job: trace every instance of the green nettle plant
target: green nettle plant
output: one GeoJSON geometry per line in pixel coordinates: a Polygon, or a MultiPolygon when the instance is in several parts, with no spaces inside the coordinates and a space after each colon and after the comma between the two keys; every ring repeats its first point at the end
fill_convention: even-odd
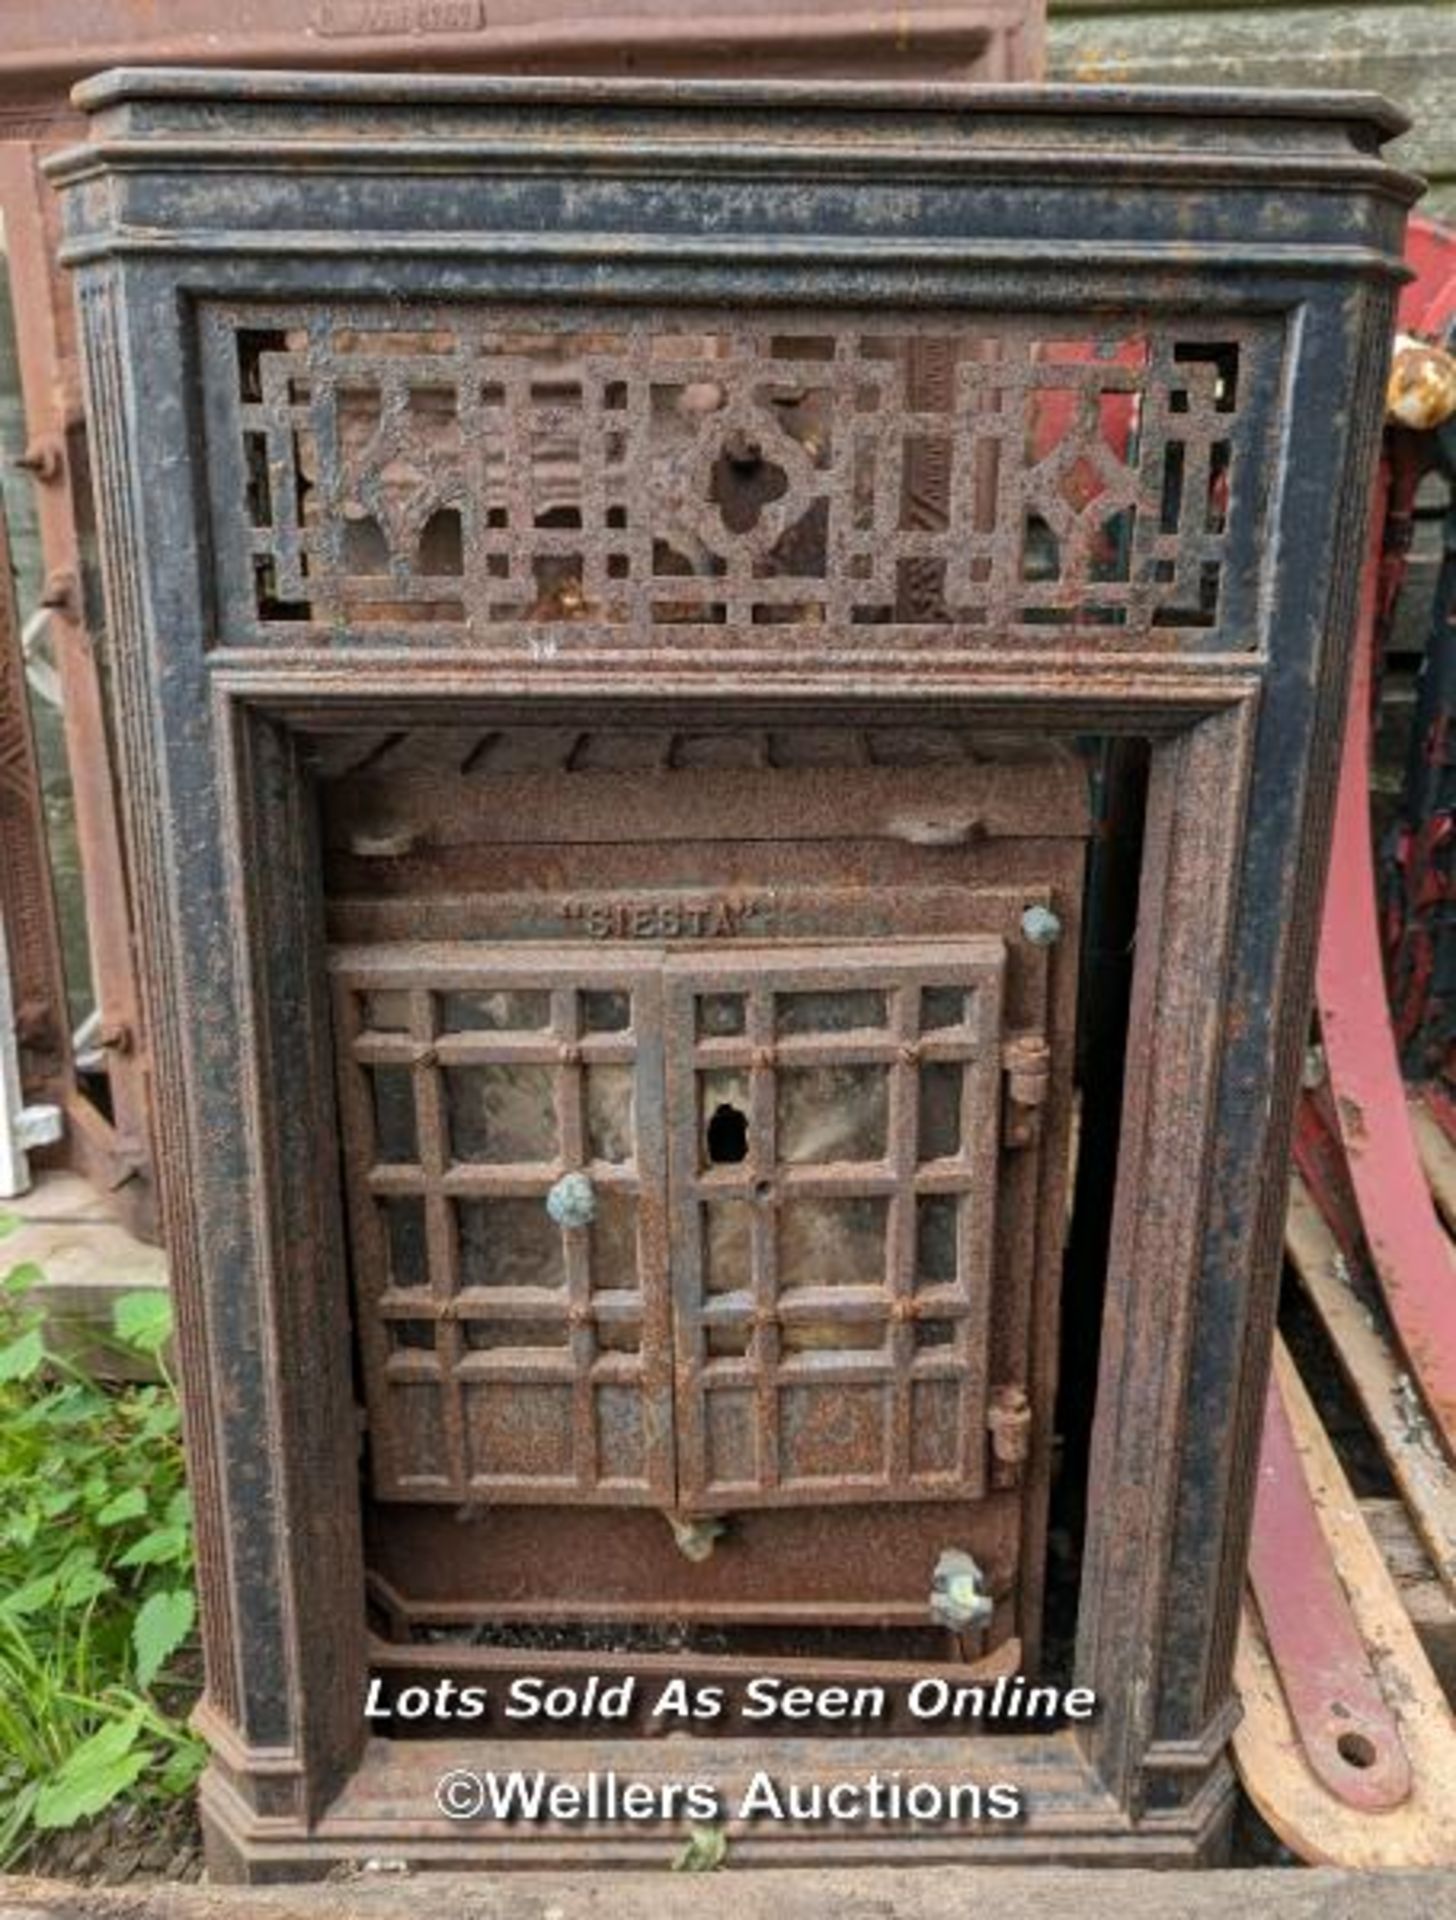
{"type": "MultiPolygon", "coordinates": [[[[103,1383],[48,1343],[43,1315],[30,1299],[41,1271],[25,1262],[0,1276],[0,1776],[0,1867],[16,1865],[46,1830],[69,1828],[100,1814],[122,1795],[162,1805],[189,1791],[202,1765],[202,1749],[182,1719],[196,1690],[192,1541],[175,1389],[165,1366],[172,1311],[164,1293],[122,1295],[114,1309],[114,1343],[120,1351],[149,1360],[159,1378],[140,1384],[103,1383]]],[[[0,1214],[0,1240],[20,1223],[0,1214]]]]}

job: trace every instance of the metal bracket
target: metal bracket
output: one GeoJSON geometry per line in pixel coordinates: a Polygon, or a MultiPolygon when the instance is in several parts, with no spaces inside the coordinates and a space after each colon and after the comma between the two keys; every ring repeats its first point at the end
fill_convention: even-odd
{"type": "Polygon", "coordinates": [[[1007,1147],[1019,1148],[1033,1145],[1041,1135],[1041,1111],[1050,1093],[1051,1048],[1043,1034],[1020,1034],[1009,1041],[1004,1049],[1003,1064],[1006,1077],[1003,1141],[1007,1147]]]}
{"type": "Polygon", "coordinates": [[[992,1390],[986,1418],[990,1436],[993,1485],[999,1488],[1010,1488],[1019,1485],[1030,1448],[1031,1408],[1026,1393],[1020,1386],[1001,1386],[992,1390]]]}

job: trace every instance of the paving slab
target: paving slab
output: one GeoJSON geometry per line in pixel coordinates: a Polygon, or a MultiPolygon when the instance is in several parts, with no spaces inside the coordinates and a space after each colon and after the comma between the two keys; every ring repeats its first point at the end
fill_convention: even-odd
{"type": "Polygon", "coordinates": [[[1392,1872],[1353,1874],[1330,1870],[1231,1870],[1199,1873],[1053,1869],[953,1868],[732,1872],[698,1875],[623,1873],[475,1876],[364,1874],[346,1883],[267,1889],[160,1886],[91,1890],[50,1882],[0,1878],[0,1920],[646,1920],[916,1920],[1174,1920],[1443,1920],[1456,1914],[1456,1876],[1442,1873],[1392,1872]]]}
{"type": "Polygon", "coordinates": [[[31,1190],[22,1197],[0,1202],[0,1212],[14,1216],[22,1223],[0,1243],[0,1262],[6,1268],[22,1262],[34,1262],[43,1271],[45,1288],[60,1296],[82,1289],[97,1291],[166,1286],[167,1262],[162,1249],[138,1241],[112,1214],[103,1195],[75,1175],[49,1172],[40,1174],[31,1190]]]}
{"type": "Polygon", "coordinates": [[[78,1176],[62,1171],[44,1171],[25,1195],[0,1202],[0,1213],[18,1218],[21,1224],[0,1242],[0,1275],[23,1263],[33,1263],[43,1275],[31,1299],[45,1310],[53,1349],[105,1377],[149,1377],[152,1368],[107,1346],[115,1302],[123,1293],[167,1288],[167,1260],[161,1248],[140,1241],[115,1218],[104,1195],[78,1176]]]}

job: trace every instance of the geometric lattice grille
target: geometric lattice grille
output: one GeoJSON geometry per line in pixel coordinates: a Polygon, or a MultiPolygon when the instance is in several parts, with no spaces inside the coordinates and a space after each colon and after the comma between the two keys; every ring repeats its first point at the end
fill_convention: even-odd
{"type": "Polygon", "coordinates": [[[1002,943],[982,938],[903,948],[749,958],[740,954],[676,959],[668,973],[667,1008],[678,1396],[678,1499],[685,1509],[846,1500],[980,1496],[984,1486],[986,1376],[999,1127],[1002,943]]]}
{"type": "Polygon", "coordinates": [[[1122,324],[1023,316],[770,318],[758,323],[608,314],[593,322],[457,307],[435,311],[210,309],[207,330],[230,439],[209,460],[239,498],[219,498],[219,543],[246,542],[233,593],[222,593],[224,636],[237,642],[386,639],[392,630],[459,643],[591,646],[721,644],[774,645],[764,628],[832,629],[835,645],[923,644],[925,627],[952,630],[958,646],[1075,640],[1133,649],[1257,645],[1252,594],[1281,333],[1273,322],[1122,324]]]}
{"type": "Polygon", "coordinates": [[[337,955],[334,965],[340,1089],[357,1322],[364,1367],[375,1491],[380,1498],[670,1503],[672,1485],[670,1385],[663,1221],[664,1159],[659,1088],[644,1086],[660,1015],[656,969],[537,947],[533,959],[483,964],[414,948],[401,958],[337,955]],[[597,1207],[590,1225],[557,1225],[544,1206],[552,1183],[573,1170],[590,1175],[597,1207]]]}

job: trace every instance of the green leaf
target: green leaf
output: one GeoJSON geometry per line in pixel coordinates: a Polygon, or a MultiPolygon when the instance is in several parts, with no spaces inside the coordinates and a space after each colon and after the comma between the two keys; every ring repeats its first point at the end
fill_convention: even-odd
{"type": "Polygon", "coordinates": [[[196,1608],[193,1594],[184,1588],[175,1591],[154,1593],[143,1605],[133,1625],[133,1642],[137,1658],[137,1675],[139,1686],[148,1687],[161,1669],[190,1633],[195,1617],[196,1608]]]}
{"type": "Polygon", "coordinates": [[[726,1863],[728,1840],[726,1831],[722,1827],[692,1826],[689,1831],[689,1837],[672,1860],[672,1870],[682,1872],[711,1872],[723,1867],[726,1863]]]}
{"type": "Polygon", "coordinates": [[[112,1527],[144,1515],[148,1505],[146,1494],[141,1487],[130,1487],[112,1497],[95,1515],[95,1524],[102,1528],[112,1527]]]}
{"type": "Polygon", "coordinates": [[[136,1708],[120,1719],[109,1723],[73,1751],[38,1795],[34,1815],[37,1828],[67,1828],[102,1811],[138,1779],[152,1761],[151,1751],[141,1740],[145,1709],[136,1708]]]}
{"type": "Polygon", "coordinates": [[[96,1567],[87,1566],[78,1568],[63,1580],[59,1588],[57,1598],[64,1605],[79,1606],[113,1589],[114,1582],[96,1567]]]}
{"type": "Polygon", "coordinates": [[[101,1417],[105,1410],[105,1403],[101,1396],[76,1383],[70,1383],[54,1391],[48,1391],[11,1422],[12,1431],[25,1432],[78,1426],[101,1417]]]}
{"type": "Polygon", "coordinates": [[[33,1327],[0,1351],[0,1383],[29,1379],[38,1371],[45,1358],[44,1344],[40,1328],[33,1327]]]}
{"type": "Polygon", "coordinates": [[[175,1525],[154,1530],[145,1535],[120,1556],[115,1564],[124,1568],[164,1564],[181,1560],[187,1553],[189,1538],[186,1529],[175,1525]]]}
{"type": "Polygon", "coordinates": [[[160,1793],[170,1799],[177,1798],[191,1790],[202,1772],[206,1759],[206,1750],[200,1741],[188,1740],[173,1751],[164,1764],[157,1783],[160,1793]]]}
{"type": "Polygon", "coordinates": [[[39,1611],[50,1606],[55,1599],[58,1583],[57,1574],[53,1571],[32,1579],[10,1593],[0,1603],[0,1614],[17,1618],[39,1611]]]}
{"type": "Polygon", "coordinates": [[[18,1215],[6,1212],[0,1212],[0,1239],[8,1238],[19,1230],[24,1223],[18,1215]]]}
{"type": "Polygon", "coordinates": [[[137,1428],[137,1440],[142,1443],[175,1435],[180,1429],[180,1411],[174,1402],[165,1402],[146,1408],[137,1428]]]}
{"type": "Polygon", "coordinates": [[[44,1275],[39,1265],[33,1262],[22,1262],[9,1270],[0,1281],[0,1289],[7,1293],[24,1294],[43,1281],[44,1275]]]}
{"type": "Polygon", "coordinates": [[[119,1339],[142,1353],[156,1354],[165,1346],[172,1333],[173,1315],[170,1297],[158,1289],[125,1294],[116,1303],[114,1311],[114,1327],[119,1339]]]}

